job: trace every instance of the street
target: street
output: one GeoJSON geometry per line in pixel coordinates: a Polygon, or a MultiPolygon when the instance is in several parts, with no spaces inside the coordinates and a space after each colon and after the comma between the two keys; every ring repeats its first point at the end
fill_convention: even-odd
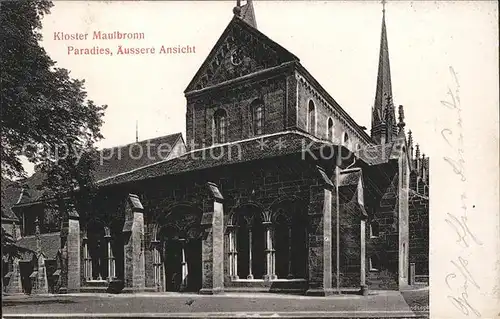
{"type": "MultiPolygon", "coordinates": [[[[428,317],[425,305],[411,301],[407,302],[401,293],[396,291],[372,292],[369,296],[345,295],[337,295],[329,297],[313,297],[286,295],[264,294],[248,294],[242,293],[211,296],[192,294],[164,293],[127,295],[97,294],[79,294],[36,296],[27,296],[23,295],[5,296],[2,301],[3,309],[3,318],[17,318],[21,317],[40,318],[56,318],[61,317],[84,318],[162,317],[175,318],[240,318],[244,317],[273,318],[279,317],[294,318],[320,318],[350,317],[363,318],[384,317],[389,318],[428,317]]],[[[429,291],[425,290],[417,294],[425,297],[429,291]]],[[[412,299],[415,299],[415,292],[412,292],[412,299]]]]}

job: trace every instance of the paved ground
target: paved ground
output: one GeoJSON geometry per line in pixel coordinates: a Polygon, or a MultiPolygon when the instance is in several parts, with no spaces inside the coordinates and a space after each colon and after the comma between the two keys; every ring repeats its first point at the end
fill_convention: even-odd
{"type": "Polygon", "coordinates": [[[37,296],[29,296],[19,295],[2,297],[3,318],[25,317],[36,318],[56,318],[60,317],[87,318],[93,318],[156,317],[179,318],[240,318],[244,317],[261,318],[317,318],[350,317],[361,318],[386,317],[391,318],[428,317],[427,312],[421,312],[422,308],[415,309],[415,304],[411,304],[415,298],[422,303],[422,297],[415,297],[425,295],[428,291],[406,293],[406,298],[411,301],[409,306],[402,294],[394,291],[372,293],[368,296],[345,295],[326,297],[314,297],[268,294],[245,294],[241,293],[212,296],[167,293],[161,294],[137,294],[133,295],[89,294],[37,296]]]}
{"type": "Polygon", "coordinates": [[[421,312],[429,312],[429,291],[428,286],[424,288],[404,291],[403,290],[402,294],[406,302],[409,306],[412,311],[421,312]]]}

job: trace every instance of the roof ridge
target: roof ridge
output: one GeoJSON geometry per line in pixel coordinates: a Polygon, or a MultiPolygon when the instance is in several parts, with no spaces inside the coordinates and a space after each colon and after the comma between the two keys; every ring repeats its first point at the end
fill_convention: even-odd
{"type": "Polygon", "coordinates": [[[254,136],[250,138],[225,143],[221,144],[217,144],[202,148],[191,150],[176,157],[171,158],[160,161],[136,168],[129,171],[124,172],[102,179],[97,181],[98,184],[117,177],[126,175],[146,168],[156,166],[169,161],[182,157],[188,156],[196,152],[200,152],[205,151],[216,148],[239,144],[261,139],[277,136],[289,134],[295,134],[303,136],[311,139],[312,141],[320,143],[328,143],[334,145],[334,143],[330,141],[323,140],[316,137],[307,133],[297,130],[288,130],[264,135],[254,136]]]}
{"type": "Polygon", "coordinates": [[[122,148],[124,147],[142,143],[143,142],[159,139],[166,137],[174,136],[178,135],[182,136],[182,133],[180,132],[176,132],[178,133],[174,133],[160,136],[152,138],[148,138],[143,140],[125,144],[113,146],[100,149],[100,151],[118,148],[122,148]]]}

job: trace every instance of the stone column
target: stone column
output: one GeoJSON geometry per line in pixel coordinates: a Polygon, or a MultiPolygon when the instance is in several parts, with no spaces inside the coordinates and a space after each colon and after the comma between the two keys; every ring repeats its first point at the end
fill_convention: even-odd
{"type": "Polygon", "coordinates": [[[237,242],[238,230],[237,225],[234,230],[233,237],[233,269],[234,279],[239,279],[238,272],[238,257],[237,242]]]}
{"type": "Polygon", "coordinates": [[[34,286],[32,292],[34,294],[48,294],[48,284],[46,275],[45,262],[45,257],[42,252],[41,245],[41,235],[38,216],[35,220],[35,228],[36,250],[37,265],[35,265],[34,269],[37,273],[37,275],[34,279],[34,286]]]}
{"type": "Polygon", "coordinates": [[[332,198],[333,184],[327,176],[322,168],[318,167],[319,182],[317,186],[313,186],[310,191],[309,216],[311,232],[309,234],[309,251],[308,255],[309,263],[309,288],[306,292],[307,295],[311,295],[324,296],[333,294],[332,283],[332,207],[334,207],[332,198]]]}
{"type": "Polygon", "coordinates": [[[79,215],[76,210],[72,205],[68,205],[68,210],[65,215],[61,232],[62,250],[63,266],[61,270],[62,277],[61,280],[62,284],[59,293],[74,292],[79,292],[81,284],[81,249],[80,230],[79,215]]]}
{"type": "Polygon", "coordinates": [[[360,230],[361,234],[360,235],[361,239],[360,248],[360,286],[361,292],[363,295],[367,294],[366,275],[366,221],[365,219],[361,219],[360,224],[360,230]]]}
{"type": "Polygon", "coordinates": [[[239,278],[238,277],[237,255],[237,249],[236,245],[237,241],[236,236],[238,235],[236,234],[237,226],[231,225],[230,228],[228,235],[229,247],[229,272],[230,278],[234,280],[239,278]]]}
{"type": "Polygon", "coordinates": [[[37,259],[38,265],[35,266],[37,271],[37,275],[35,278],[35,286],[33,287],[32,294],[48,294],[48,282],[46,274],[45,260],[45,256],[42,254],[38,254],[37,259]]]}
{"type": "Polygon", "coordinates": [[[17,258],[13,258],[12,265],[13,266],[11,275],[10,279],[6,288],[6,292],[10,294],[19,294],[23,293],[22,283],[21,280],[19,262],[19,258],[15,257],[17,258]]]}
{"type": "Polygon", "coordinates": [[[249,273],[247,277],[247,279],[251,280],[254,279],[253,273],[252,270],[252,225],[250,224],[248,225],[249,247],[249,273]]]}
{"type": "Polygon", "coordinates": [[[265,232],[266,254],[266,274],[264,279],[267,280],[272,280],[276,279],[276,276],[274,272],[275,267],[274,262],[275,262],[274,257],[274,251],[272,237],[272,223],[269,221],[267,221],[263,223],[265,228],[265,232]]]}
{"type": "Polygon", "coordinates": [[[202,262],[203,266],[202,275],[202,288],[199,294],[215,294],[223,292],[224,288],[224,229],[223,198],[216,184],[208,182],[207,184],[210,196],[210,200],[204,205],[207,210],[203,212],[202,225],[205,229],[205,234],[202,243],[202,262]]]}
{"type": "Polygon", "coordinates": [[[129,194],[127,200],[125,215],[125,223],[123,229],[124,239],[124,289],[128,291],[143,291],[145,288],[145,267],[144,244],[144,220],[143,211],[144,209],[137,195],[129,194]]]}
{"type": "Polygon", "coordinates": [[[92,279],[92,261],[89,253],[88,244],[88,240],[86,232],[84,232],[82,240],[82,246],[83,254],[84,268],[83,266],[84,274],[84,279],[88,281],[92,279]]]}
{"type": "Polygon", "coordinates": [[[182,240],[181,245],[181,280],[180,291],[184,291],[187,287],[188,283],[188,267],[185,254],[185,242],[186,241],[182,240]]]}
{"type": "Polygon", "coordinates": [[[154,238],[151,242],[152,247],[153,261],[153,283],[156,291],[161,291],[161,258],[160,254],[161,250],[161,242],[155,239],[154,238]]]}
{"type": "Polygon", "coordinates": [[[111,236],[111,231],[109,227],[105,227],[105,236],[104,236],[107,252],[107,259],[108,277],[107,279],[110,283],[115,277],[115,261],[112,249],[111,236]]]}

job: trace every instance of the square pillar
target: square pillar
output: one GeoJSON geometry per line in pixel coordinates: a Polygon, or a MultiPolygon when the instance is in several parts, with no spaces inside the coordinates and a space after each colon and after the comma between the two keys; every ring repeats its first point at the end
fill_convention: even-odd
{"type": "Polygon", "coordinates": [[[137,195],[129,194],[127,200],[125,215],[125,222],[123,230],[124,238],[124,289],[130,291],[138,292],[139,291],[144,291],[145,287],[145,267],[144,244],[144,224],[143,207],[137,195]]]}
{"type": "Polygon", "coordinates": [[[73,292],[79,292],[81,285],[81,248],[79,214],[72,205],[69,204],[67,213],[65,217],[68,221],[64,221],[61,233],[62,250],[61,252],[62,258],[61,277],[61,287],[59,291],[60,293],[73,292]]]}
{"type": "Polygon", "coordinates": [[[223,198],[216,184],[208,182],[207,186],[211,197],[206,206],[209,209],[203,213],[202,225],[205,229],[205,234],[202,243],[202,261],[203,265],[202,274],[202,288],[199,294],[217,294],[223,292],[224,288],[224,225],[223,202],[223,198]]]}
{"type": "Polygon", "coordinates": [[[5,289],[5,292],[11,294],[19,294],[23,293],[21,279],[20,275],[19,258],[14,258],[12,262],[13,264],[12,272],[10,272],[10,276],[9,281],[5,289]]]}
{"type": "Polygon", "coordinates": [[[366,295],[368,294],[368,288],[366,284],[366,219],[361,219],[360,224],[360,235],[361,239],[360,244],[360,290],[361,294],[366,295]]]}
{"type": "Polygon", "coordinates": [[[32,292],[32,294],[48,294],[48,283],[46,273],[45,261],[45,257],[42,253],[37,256],[37,263],[39,263],[35,266],[36,268],[37,274],[34,280],[35,283],[32,292]]]}
{"type": "Polygon", "coordinates": [[[311,187],[309,209],[310,230],[308,238],[309,246],[308,256],[309,270],[309,288],[306,292],[306,295],[325,296],[333,294],[332,281],[332,274],[333,270],[332,263],[332,230],[333,184],[322,169],[318,167],[320,182],[318,186],[311,187]]]}

